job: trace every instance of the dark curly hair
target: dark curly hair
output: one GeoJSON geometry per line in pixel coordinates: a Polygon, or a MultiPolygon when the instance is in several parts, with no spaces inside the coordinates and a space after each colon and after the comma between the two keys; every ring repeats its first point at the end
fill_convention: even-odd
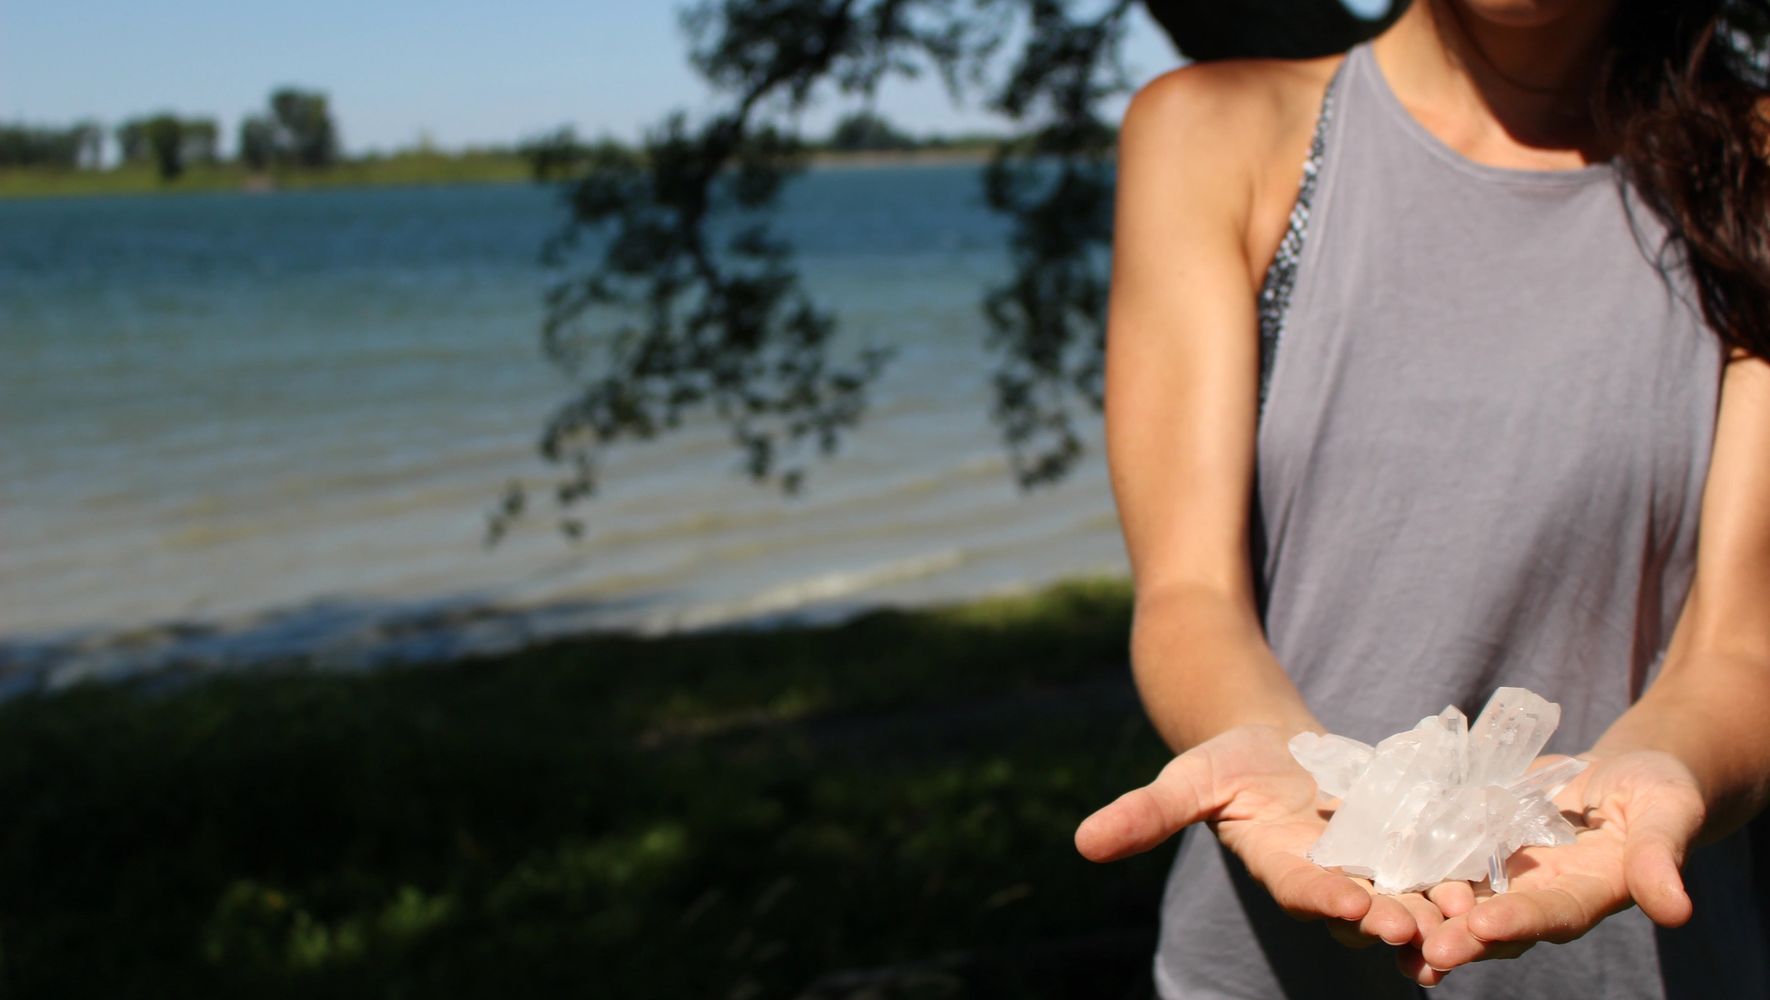
{"type": "Polygon", "coordinates": [[[1747,354],[1770,361],[1770,149],[1770,128],[1765,101],[1770,70],[1770,3],[1739,0],[1620,0],[1611,27],[1613,40],[1598,97],[1598,119],[1615,144],[1619,166],[1650,209],[1663,220],[1690,270],[1706,322],[1734,355],[1747,354]]]}

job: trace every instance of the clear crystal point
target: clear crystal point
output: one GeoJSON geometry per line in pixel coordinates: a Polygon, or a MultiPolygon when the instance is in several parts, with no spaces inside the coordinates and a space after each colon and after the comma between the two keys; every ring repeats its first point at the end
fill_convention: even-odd
{"type": "Polygon", "coordinates": [[[1489,857],[1488,868],[1490,887],[1495,893],[1503,893],[1509,890],[1509,877],[1505,869],[1505,858],[1497,848],[1489,857]]]}
{"type": "Polygon", "coordinates": [[[1372,746],[1342,736],[1302,733],[1290,742],[1291,754],[1314,776],[1322,793],[1343,800],[1308,856],[1318,864],[1372,879],[1378,892],[1397,893],[1420,890],[1444,881],[1489,879],[1495,891],[1506,891],[1506,859],[1520,847],[1570,843],[1574,830],[1549,798],[1582,770],[1586,762],[1572,759],[1528,770],[1560,722],[1558,706],[1523,688],[1500,688],[1472,725],[1454,706],[1372,746]]]}
{"type": "Polygon", "coordinates": [[[1321,793],[1334,797],[1343,797],[1356,779],[1368,765],[1374,751],[1371,746],[1346,737],[1305,732],[1293,738],[1289,745],[1292,754],[1315,777],[1321,793]]]}
{"type": "Polygon", "coordinates": [[[1469,730],[1470,782],[1480,784],[1505,784],[1523,775],[1558,726],[1560,711],[1558,706],[1523,688],[1503,687],[1496,691],[1469,730]]]}

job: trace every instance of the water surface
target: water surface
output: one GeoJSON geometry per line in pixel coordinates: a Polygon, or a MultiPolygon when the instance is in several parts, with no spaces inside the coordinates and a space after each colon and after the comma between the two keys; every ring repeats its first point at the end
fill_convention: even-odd
{"type": "Polygon", "coordinates": [[[789,499],[745,480],[722,430],[706,424],[610,456],[603,493],[584,510],[592,531],[577,545],[563,540],[543,510],[494,550],[482,547],[484,514],[506,481],[549,482],[532,444],[548,413],[570,390],[537,348],[545,272],[536,251],[562,213],[550,191],[520,185],[0,202],[0,660],[17,686],[184,661],[236,666],[295,654],[331,664],[443,656],[594,626],[656,631],[771,619],[778,615],[952,599],[1087,573],[1124,571],[1099,449],[1059,488],[1024,497],[1011,483],[987,408],[990,365],[978,303],[985,284],[1005,272],[1005,225],[980,206],[975,168],[947,166],[813,171],[794,185],[779,223],[796,242],[812,292],[839,315],[847,341],[894,345],[898,355],[874,393],[871,415],[834,461],[814,467],[805,495],[789,499]]]}

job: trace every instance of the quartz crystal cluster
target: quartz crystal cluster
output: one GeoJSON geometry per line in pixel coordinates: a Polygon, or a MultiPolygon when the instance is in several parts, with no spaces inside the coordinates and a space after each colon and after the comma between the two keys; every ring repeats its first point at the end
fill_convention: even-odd
{"type": "Polygon", "coordinates": [[[1449,880],[1475,881],[1488,876],[1494,891],[1506,891],[1506,858],[1523,846],[1572,843],[1575,831],[1550,798],[1587,765],[1573,758],[1526,772],[1559,723],[1560,707],[1523,688],[1500,688],[1472,725],[1454,706],[1372,746],[1342,736],[1301,733],[1288,744],[1292,754],[1314,777],[1322,793],[1342,800],[1308,857],[1316,864],[1373,880],[1377,892],[1415,892],[1449,880]]]}

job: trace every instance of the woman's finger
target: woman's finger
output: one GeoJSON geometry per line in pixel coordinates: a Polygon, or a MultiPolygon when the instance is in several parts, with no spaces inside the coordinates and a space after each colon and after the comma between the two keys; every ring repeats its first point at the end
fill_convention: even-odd
{"type": "Polygon", "coordinates": [[[1362,931],[1357,924],[1348,921],[1330,920],[1325,925],[1328,932],[1338,944],[1352,950],[1362,950],[1379,942],[1380,938],[1362,931]]]}
{"type": "Polygon", "coordinates": [[[1439,907],[1422,894],[1416,893],[1408,893],[1394,898],[1407,912],[1414,931],[1413,935],[1408,941],[1394,943],[1411,945],[1417,948],[1424,943],[1425,938],[1442,923],[1445,918],[1439,907]]]}
{"type": "Polygon", "coordinates": [[[1492,943],[1543,940],[1562,944],[1583,935],[1607,915],[1622,907],[1627,901],[1614,898],[1598,879],[1564,876],[1551,885],[1540,889],[1516,890],[1492,897],[1470,911],[1466,918],[1470,932],[1481,940],[1492,943]]]}
{"type": "Polygon", "coordinates": [[[1476,961],[1507,959],[1518,957],[1535,945],[1536,941],[1486,941],[1468,931],[1466,925],[1467,915],[1447,919],[1441,927],[1429,937],[1420,951],[1428,966],[1442,974],[1476,961]]]}
{"type": "MultiPolygon", "coordinates": [[[[1368,911],[1356,923],[1346,920],[1329,920],[1328,929],[1338,942],[1348,947],[1358,949],[1380,942],[1397,947],[1417,948],[1431,930],[1436,928],[1443,918],[1437,908],[1416,892],[1397,896],[1387,895],[1372,895],[1368,911]]],[[[1368,886],[1360,885],[1368,893],[1368,886]]]]}
{"type": "Polygon", "coordinates": [[[1616,907],[1589,890],[1555,887],[1535,890],[1517,890],[1489,898],[1465,914],[1448,919],[1429,935],[1421,952],[1431,966],[1446,971],[1473,961],[1516,957],[1540,940],[1562,943],[1578,938],[1616,907]]]}
{"type": "Polygon", "coordinates": [[[1474,889],[1469,882],[1451,881],[1434,886],[1426,892],[1426,898],[1435,905],[1444,918],[1463,915],[1470,911],[1475,903],[1474,889]]]}
{"type": "Polygon", "coordinates": [[[1424,987],[1434,987],[1441,983],[1447,974],[1431,967],[1425,960],[1419,948],[1411,945],[1404,945],[1396,950],[1395,958],[1397,967],[1402,976],[1424,987]]]}
{"type": "Polygon", "coordinates": [[[1211,772],[1207,757],[1193,750],[1174,758],[1151,784],[1128,792],[1082,821],[1075,834],[1075,846],[1084,857],[1097,862],[1112,861],[1153,849],[1188,825],[1206,818],[1220,806],[1211,799],[1211,772]]]}
{"type": "Polygon", "coordinates": [[[1397,946],[1423,939],[1415,915],[1404,900],[1408,897],[1377,895],[1372,897],[1370,909],[1360,921],[1359,929],[1366,934],[1372,935],[1393,946],[1397,946]]]}
{"type": "Polygon", "coordinates": [[[1372,896],[1368,911],[1359,920],[1328,919],[1327,926],[1329,933],[1343,946],[1357,950],[1379,943],[1397,946],[1419,937],[1413,917],[1396,897],[1372,896]]]}
{"type": "Polygon", "coordinates": [[[1681,878],[1680,869],[1685,853],[1701,822],[1700,804],[1696,810],[1665,808],[1644,811],[1642,816],[1629,815],[1623,856],[1624,873],[1629,894],[1648,917],[1664,927],[1679,927],[1690,919],[1694,910],[1681,878]]]}

